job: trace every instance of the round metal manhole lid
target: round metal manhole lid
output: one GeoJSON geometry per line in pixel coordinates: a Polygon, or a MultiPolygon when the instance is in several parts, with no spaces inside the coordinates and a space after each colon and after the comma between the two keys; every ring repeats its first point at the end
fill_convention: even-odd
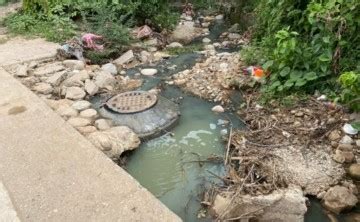
{"type": "Polygon", "coordinates": [[[110,109],[116,112],[125,114],[132,113],[140,112],[150,108],[156,104],[157,100],[157,96],[151,93],[150,93],[143,91],[130,91],[132,92],[127,92],[119,94],[113,97],[106,102],[106,106],[110,109]]]}

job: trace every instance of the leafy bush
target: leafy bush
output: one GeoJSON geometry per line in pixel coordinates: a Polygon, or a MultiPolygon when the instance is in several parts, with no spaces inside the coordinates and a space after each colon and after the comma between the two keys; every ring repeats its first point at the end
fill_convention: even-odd
{"type": "MultiPolygon", "coordinates": [[[[260,0],[255,10],[257,20],[253,29],[255,31],[252,45],[258,47],[258,51],[262,53],[261,58],[256,59],[264,68],[270,72],[270,79],[263,92],[275,94],[300,91],[313,92],[315,89],[320,90],[334,86],[338,74],[347,70],[360,71],[360,39],[358,36],[360,29],[360,1],[356,0],[326,0],[322,1],[314,0],[260,0]]],[[[252,56],[252,52],[250,51],[244,53],[248,58],[252,56]]]]}
{"type": "Polygon", "coordinates": [[[346,72],[339,76],[339,81],[341,85],[342,89],[341,93],[339,98],[341,102],[347,105],[352,109],[358,111],[360,111],[360,73],[350,72],[346,72]]]}

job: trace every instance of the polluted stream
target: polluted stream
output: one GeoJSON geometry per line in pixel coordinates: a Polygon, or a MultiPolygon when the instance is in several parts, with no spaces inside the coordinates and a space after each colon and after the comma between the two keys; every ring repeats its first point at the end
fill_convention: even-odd
{"type": "MultiPolygon", "coordinates": [[[[124,168],[141,184],[184,221],[190,222],[201,221],[213,221],[213,219],[202,210],[201,203],[204,191],[214,185],[222,185],[221,177],[226,175],[223,159],[226,151],[226,139],[228,138],[230,129],[244,129],[245,126],[236,114],[229,112],[217,114],[210,109],[217,104],[195,97],[184,92],[176,86],[166,85],[165,81],[173,75],[185,69],[189,69],[204,58],[202,54],[193,52],[181,54],[160,62],[153,66],[140,66],[127,70],[127,76],[144,80],[143,85],[138,90],[148,90],[156,88],[161,88],[160,95],[179,104],[181,116],[174,126],[164,131],[157,137],[143,139],[141,146],[128,154],[124,168]],[[139,69],[152,67],[159,71],[155,76],[147,76],[139,75],[139,69]]],[[[305,216],[305,222],[322,221],[331,221],[317,199],[310,198],[308,210],[305,216]]],[[[225,24],[217,22],[211,28],[209,38],[215,41],[225,29],[225,24]]],[[[242,98],[236,93],[231,99],[235,108],[239,106],[242,98]]],[[[99,109],[104,100],[96,96],[92,101],[94,107],[99,109]]],[[[221,49],[217,52],[233,52],[239,49],[221,49]]],[[[197,38],[191,44],[199,44],[201,38],[197,38]]],[[[343,216],[339,216],[337,221],[346,221],[343,216]]]]}

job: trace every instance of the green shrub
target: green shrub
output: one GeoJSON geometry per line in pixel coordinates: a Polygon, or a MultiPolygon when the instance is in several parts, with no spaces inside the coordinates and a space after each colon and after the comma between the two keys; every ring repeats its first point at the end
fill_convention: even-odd
{"type": "Polygon", "coordinates": [[[360,30],[360,0],[326,0],[322,1],[314,0],[259,0],[254,12],[257,19],[253,28],[254,32],[251,45],[248,49],[256,49],[256,53],[247,49],[242,53],[246,61],[261,65],[271,74],[268,83],[264,85],[263,92],[269,94],[286,94],[301,91],[311,93],[316,90],[325,91],[333,91],[337,89],[336,80],[339,74],[347,70],[360,71],[360,39],[358,34],[360,30]]]}
{"type": "Polygon", "coordinates": [[[346,72],[342,74],[341,74],[339,78],[339,81],[341,85],[342,89],[341,93],[338,99],[343,103],[347,105],[352,109],[356,111],[360,111],[360,73],[350,72],[346,72]]]}

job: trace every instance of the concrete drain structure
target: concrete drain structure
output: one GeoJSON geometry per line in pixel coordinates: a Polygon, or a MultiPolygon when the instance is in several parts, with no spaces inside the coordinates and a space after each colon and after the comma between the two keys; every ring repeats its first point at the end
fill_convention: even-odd
{"type": "Polygon", "coordinates": [[[115,125],[129,126],[139,137],[144,138],[157,136],[164,132],[169,128],[174,125],[179,118],[180,114],[179,106],[166,98],[144,91],[133,91],[131,92],[122,93],[114,96],[109,99],[104,97],[100,99],[101,106],[98,106],[98,110],[100,115],[113,121],[115,125]]]}

